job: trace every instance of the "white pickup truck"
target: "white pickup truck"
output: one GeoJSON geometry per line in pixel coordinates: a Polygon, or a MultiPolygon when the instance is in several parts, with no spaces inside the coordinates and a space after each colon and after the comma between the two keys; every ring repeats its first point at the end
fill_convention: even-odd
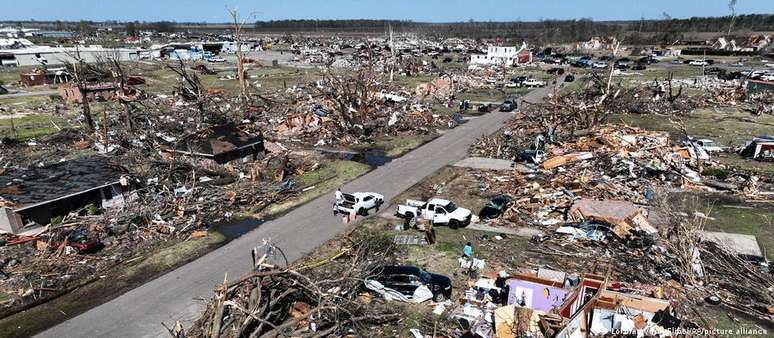
{"type": "Polygon", "coordinates": [[[371,192],[356,192],[351,194],[347,193],[342,194],[342,200],[335,203],[333,209],[334,216],[338,213],[344,213],[351,214],[355,212],[359,215],[367,215],[369,210],[374,209],[378,210],[380,206],[384,203],[384,197],[383,195],[371,192]]]}
{"type": "Polygon", "coordinates": [[[536,79],[530,78],[523,82],[522,85],[526,87],[542,87],[546,86],[546,82],[542,81],[536,79]]]}
{"type": "Polygon", "coordinates": [[[451,201],[442,199],[435,198],[426,202],[414,200],[407,200],[405,205],[399,205],[396,211],[396,215],[407,219],[411,219],[417,217],[430,221],[435,225],[447,225],[453,229],[466,226],[470,224],[472,216],[471,211],[467,209],[458,207],[451,201]]]}

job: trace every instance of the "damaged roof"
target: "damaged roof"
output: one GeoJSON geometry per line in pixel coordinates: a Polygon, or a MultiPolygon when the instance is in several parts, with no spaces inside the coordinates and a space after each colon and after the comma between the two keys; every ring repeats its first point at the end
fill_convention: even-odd
{"type": "Polygon", "coordinates": [[[198,131],[180,140],[173,148],[167,150],[173,152],[188,153],[192,155],[198,156],[219,158],[222,155],[241,150],[258,146],[262,146],[262,138],[259,133],[251,133],[249,125],[237,125],[233,123],[229,123],[208,128],[198,131]]]}
{"type": "Polygon", "coordinates": [[[83,192],[108,185],[116,184],[127,172],[125,168],[111,163],[107,158],[96,156],[66,161],[53,164],[42,167],[36,167],[25,169],[6,169],[0,176],[0,204],[4,201],[6,205],[15,208],[20,208],[83,192]]]}

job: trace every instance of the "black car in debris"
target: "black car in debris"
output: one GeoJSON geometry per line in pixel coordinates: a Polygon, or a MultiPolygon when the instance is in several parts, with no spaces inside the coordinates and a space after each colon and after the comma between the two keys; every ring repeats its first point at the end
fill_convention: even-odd
{"type": "Polygon", "coordinates": [[[481,210],[479,213],[479,217],[482,219],[493,219],[501,216],[508,207],[512,203],[512,199],[508,196],[502,195],[491,199],[481,210]]]}
{"type": "Polygon", "coordinates": [[[372,279],[377,281],[386,287],[397,291],[407,296],[412,296],[417,288],[423,285],[427,286],[433,294],[433,300],[436,302],[441,302],[452,297],[452,284],[450,278],[446,276],[427,272],[420,268],[415,266],[405,266],[384,266],[382,269],[375,271],[375,275],[372,279]]]}
{"type": "Polygon", "coordinates": [[[500,106],[499,110],[502,112],[511,112],[517,109],[517,104],[515,100],[509,100],[511,99],[504,101],[500,106]]]}

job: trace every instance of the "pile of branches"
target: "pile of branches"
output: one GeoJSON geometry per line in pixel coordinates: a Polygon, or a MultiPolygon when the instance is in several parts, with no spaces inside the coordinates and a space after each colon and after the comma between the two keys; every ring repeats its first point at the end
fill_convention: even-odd
{"type": "Polygon", "coordinates": [[[276,337],[280,336],[311,337],[339,336],[349,334],[360,336],[369,335],[375,327],[399,320],[396,307],[373,301],[358,290],[364,290],[362,281],[389,261],[394,250],[394,244],[383,236],[370,236],[364,240],[344,249],[329,260],[285,269],[265,263],[263,259],[258,260],[258,269],[236,281],[223,283],[216,288],[215,295],[203,314],[186,333],[179,324],[168,330],[175,337],[276,337]]]}

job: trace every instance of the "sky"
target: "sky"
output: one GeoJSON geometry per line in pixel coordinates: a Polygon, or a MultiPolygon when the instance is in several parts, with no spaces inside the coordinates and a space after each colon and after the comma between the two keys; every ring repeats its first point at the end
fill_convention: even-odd
{"type": "MultiPolygon", "coordinates": [[[[612,20],[661,19],[665,13],[674,18],[683,18],[695,16],[720,16],[729,15],[728,0],[385,0],[153,0],[0,0],[7,3],[0,7],[0,20],[59,20],[68,21],[87,20],[100,21],[109,20],[132,21],[225,22],[229,20],[226,8],[236,8],[246,15],[253,12],[256,20],[307,19],[396,19],[423,22],[496,21],[538,21],[542,19],[570,19],[591,18],[597,21],[612,20]]],[[[736,10],[738,14],[761,13],[774,13],[774,0],[737,0],[736,10]]]]}

